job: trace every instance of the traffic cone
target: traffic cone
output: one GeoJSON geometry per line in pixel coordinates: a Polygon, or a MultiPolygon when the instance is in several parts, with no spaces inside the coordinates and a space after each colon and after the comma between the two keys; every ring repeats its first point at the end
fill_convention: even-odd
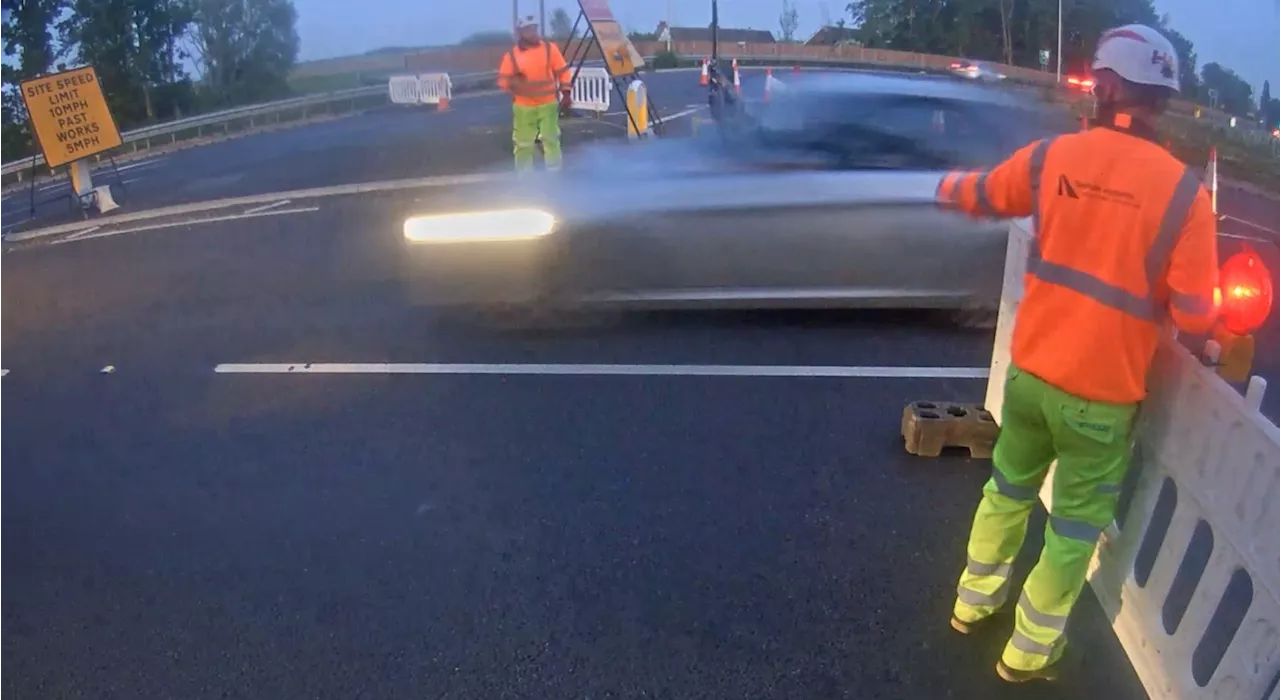
{"type": "Polygon", "coordinates": [[[1208,163],[1205,170],[1204,181],[1211,198],[1211,207],[1214,214],[1216,215],[1218,211],[1218,159],[1216,147],[1211,147],[1209,155],[1208,163]]]}
{"type": "Polygon", "coordinates": [[[740,77],[737,59],[736,58],[732,60],[733,82],[735,93],[741,95],[741,90],[740,77]]]}
{"type": "Polygon", "coordinates": [[[798,74],[800,71],[800,67],[797,62],[796,64],[793,64],[793,74],[798,74]]]}
{"type": "Polygon", "coordinates": [[[439,90],[440,92],[437,104],[437,111],[447,111],[450,105],[451,89],[451,82],[447,74],[439,78],[439,90]]]}
{"type": "Polygon", "coordinates": [[[763,99],[764,102],[769,102],[771,94],[771,87],[773,80],[771,67],[766,67],[766,75],[763,99]]]}
{"type": "Polygon", "coordinates": [[[700,83],[701,86],[706,86],[709,84],[708,59],[704,58],[701,68],[700,83]]]}

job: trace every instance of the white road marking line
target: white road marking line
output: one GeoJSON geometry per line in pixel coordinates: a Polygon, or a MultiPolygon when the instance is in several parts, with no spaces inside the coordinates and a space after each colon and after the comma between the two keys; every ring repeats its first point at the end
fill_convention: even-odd
{"type": "Polygon", "coordinates": [[[1268,233],[1276,234],[1280,233],[1274,230],[1259,224],[1243,219],[1229,215],[1220,215],[1220,220],[1231,220],[1261,231],[1268,233]]]}
{"type": "Polygon", "coordinates": [[[284,199],[272,203],[252,208],[245,211],[244,214],[254,214],[272,209],[291,203],[292,200],[284,199]]]}
{"type": "Polygon", "coordinates": [[[963,379],[983,379],[988,377],[989,369],[985,367],[824,366],[746,365],[589,364],[449,364],[427,363],[224,363],[213,368],[216,373],[279,374],[424,374],[447,375],[526,375],[760,377],[867,378],[963,379]]]}
{"type": "Polygon", "coordinates": [[[290,209],[275,210],[249,214],[248,213],[177,221],[146,225],[125,229],[106,231],[74,238],[70,238],[52,242],[51,245],[88,240],[158,229],[234,220],[303,213],[318,211],[321,208],[313,206],[290,209]]]}
{"type": "MultiPolygon", "coordinates": [[[[104,225],[114,225],[171,216],[273,202],[282,199],[299,200],[410,189],[481,184],[515,177],[513,173],[504,170],[451,176],[434,176],[359,183],[220,199],[179,205],[107,217],[100,222],[104,225]]],[[[73,223],[52,226],[16,234],[9,239],[14,242],[75,231],[80,224],[73,223]]]]}
{"type": "Polygon", "coordinates": [[[696,107],[688,109],[669,115],[662,115],[660,114],[662,121],[672,120],[688,116],[702,110],[706,109],[706,106],[701,105],[696,107]]]}
{"type": "Polygon", "coordinates": [[[9,370],[7,369],[0,369],[0,377],[6,376],[9,372],[9,370]]]}
{"type": "Polygon", "coordinates": [[[75,233],[63,240],[75,240],[81,237],[92,233],[101,229],[101,226],[95,226],[75,233]]]}

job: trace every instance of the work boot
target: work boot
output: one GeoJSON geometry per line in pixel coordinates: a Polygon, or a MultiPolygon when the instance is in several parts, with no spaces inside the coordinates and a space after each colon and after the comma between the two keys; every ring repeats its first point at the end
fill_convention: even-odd
{"type": "Polygon", "coordinates": [[[1068,661],[1074,664],[1078,663],[1082,657],[1082,649],[1069,646],[1061,646],[1057,652],[1057,656],[1045,667],[1034,670],[1022,670],[1013,668],[1004,663],[1002,659],[997,662],[996,671],[1000,678],[1009,683],[1021,683],[1038,680],[1052,682],[1058,680],[1064,671],[1068,661]]]}
{"type": "Polygon", "coordinates": [[[1062,664],[1060,659],[1043,668],[1030,671],[1015,669],[1008,666],[1001,660],[997,662],[996,672],[1005,681],[1011,683],[1022,683],[1036,680],[1055,681],[1059,678],[1062,664]]]}
{"type": "Polygon", "coordinates": [[[953,613],[950,619],[950,624],[953,629],[963,635],[970,635],[988,626],[988,623],[994,618],[1008,612],[1009,606],[1006,604],[989,615],[976,621],[968,622],[962,620],[957,617],[953,613]]]}

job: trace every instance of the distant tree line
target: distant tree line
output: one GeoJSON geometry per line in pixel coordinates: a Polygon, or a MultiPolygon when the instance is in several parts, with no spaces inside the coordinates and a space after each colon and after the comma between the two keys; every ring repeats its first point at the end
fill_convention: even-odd
{"type": "MultiPolygon", "coordinates": [[[[1059,0],[854,0],[845,7],[857,40],[864,46],[989,60],[1029,67],[1039,67],[1041,50],[1056,51],[1059,0]]],[[[1280,116],[1280,103],[1270,97],[1269,85],[1264,85],[1262,102],[1254,102],[1253,87],[1232,70],[1217,63],[1208,63],[1197,71],[1197,56],[1192,42],[1170,26],[1169,16],[1156,13],[1152,0],[1063,0],[1063,70],[1076,73],[1086,70],[1101,31],[1128,23],[1143,23],[1160,29],[1175,45],[1181,64],[1181,90],[1183,98],[1204,104],[1214,103],[1220,109],[1241,117],[1258,117],[1273,125],[1280,116]]],[[[1048,70],[1055,70],[1056,57],[1051,56],[1048,70]]],[[[784,3],[784,19],[788,19],[786,11],[790,3],[784,3]]]]}
{"type": "Polygon", "coordinates": [[[297,15],[292,0],[0,0],[3,11],[3,69],[0,108],[0,146],[7,161],[36,152],[18,86],[24,80],[83,64],[95,67],[114,117],[122,130],[201,112],[283,97],[289,93],[288,76],[298,55],[297,15]]]}

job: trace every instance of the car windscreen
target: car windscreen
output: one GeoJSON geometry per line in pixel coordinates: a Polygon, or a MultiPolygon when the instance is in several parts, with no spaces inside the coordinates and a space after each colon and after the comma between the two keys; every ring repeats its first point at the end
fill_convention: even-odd
{"type": "Polygon", "coordinates": [[[793,93],[782,97],[758,112],[754,135],[762,149],[784,159],[797,154],[821,162],[827,167],[846,169],[890,168],[911,170],[988,167],[999,162],[1020,147],[1050,133],[1045,116],[1037,108],[1008,103],[897,94],[857,94],[793,93]]]}

